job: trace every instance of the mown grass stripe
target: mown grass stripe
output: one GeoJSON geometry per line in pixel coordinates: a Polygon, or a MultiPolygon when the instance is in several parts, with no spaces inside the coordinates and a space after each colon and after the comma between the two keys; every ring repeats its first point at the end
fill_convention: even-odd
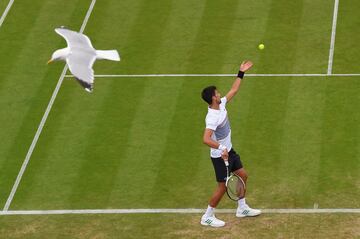
{"type": "MultiPolygon", "coordinates": [[[[67,66],[66,64],[61,74],[55,89],[50,100],[39,126],[36,132],[27,154],[19,172],[16,179],[9,196],[7,200],[3,209],[3,211],[7,211],[9,208],[20,182],[23,175],[25,171],[33,151],[44,126],[53,104],[60,89],[63,80],[67,70],[67,66]]],[[[92,1],[89,8],[84,20],[82,24],[80,32],[83,32],[90,16],[94,6],[96,2],[96,0],[92,0],[92,1]]]]}

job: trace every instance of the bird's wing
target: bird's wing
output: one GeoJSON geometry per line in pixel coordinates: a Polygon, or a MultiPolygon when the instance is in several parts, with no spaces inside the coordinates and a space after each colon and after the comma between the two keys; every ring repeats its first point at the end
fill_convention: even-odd
{"type": "Polygon", "coordinates": [[[68,29],[62,28],[56,28],[55,31],[57,33],[65,39],[67,43],[70,48],[79,47],[84,48],[88,47],[93,48],[93,47],[89,38],[85,35],[81,33],[76,32],[68,29]]]}
{"type": "Polygon", "coordinates": [[[77,51],[78,52],[73,52],[66,60],[68,65],[71,72],[77,79],[87,83],[91,85],[94,81],[94,72],[92,68],[93,65],[96,59],[96,55],[89,54],[85,52],[81,52],[77,51]]]}

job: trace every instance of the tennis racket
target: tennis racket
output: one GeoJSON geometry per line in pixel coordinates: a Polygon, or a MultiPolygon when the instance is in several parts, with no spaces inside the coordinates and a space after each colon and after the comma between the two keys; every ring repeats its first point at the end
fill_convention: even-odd
{"type": "Polygon", "coordinates": [[[227,173],[226,184],[226,190],[228,197],[232,200],[237,201],[245,196],[245,184],[243,180],[237,175],[233,173],[230,174],[229,171],[229,164],[227,160],[224,161],[224,162],[226,166],[227,173]]]}

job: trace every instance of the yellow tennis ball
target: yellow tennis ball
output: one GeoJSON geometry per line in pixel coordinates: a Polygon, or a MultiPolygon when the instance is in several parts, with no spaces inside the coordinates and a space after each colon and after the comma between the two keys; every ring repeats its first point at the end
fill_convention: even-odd
{"type": "Polygon", "coordinates": [[[265,46],[264,44],[259,44],[258,48],[260,49],[258,50],[262,50],[266,47],[265,46]]]}

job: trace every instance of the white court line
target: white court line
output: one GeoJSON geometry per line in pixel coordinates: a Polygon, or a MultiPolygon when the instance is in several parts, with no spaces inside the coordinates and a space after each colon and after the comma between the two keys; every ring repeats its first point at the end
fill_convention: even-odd
{"type": "MultiPolygon", "coordinates": [[[[121,75],[95,75],[95,78],[136,78],[157,77],[234,77],[237,75],[235,74],[127,74],[121,75]]],[[[249,77],[335,77],[342,76],[347,77],[356,76],[360,76],[360,72],[359,74],[355,73],[356,74],[329,74],[331,75],[325,74],[247,74],[244,76],[249,77]]],[[[73,77],[73,75],[67,75],[64,77],[69,78],[73,77]]]]}
{"type": "Polygon", "coordinates": [[[332,72],[333,59],[334,55],[335,42],[336,32],[337,20],[338,12],[339,0],[335,0],[334,7],[333,19],[332,28],[331,39],[329,52],[328,69],[327,73],[329,76],[332,72]]]}
{"type": "MultiPolygon", "coordinates": [[[[13,186],[10,194],[3,209],[4,212],[8,211],[12,201],[26,168],[39,137],[41,133],[48,116],[51,110],[53,104],[59,91],[60,87],[62,83],[67,70],[67,65],[65,65],[61,75],[56,86],[49,103],[44,114],[31,144],[21,168],[18,174],[15,182],[13,186]]],[[[91,4],[88,10],[85,18],[82,24],[80,31],[82,33],[84,30],[92,11],[94,6],[96,2],[96,0],[92,0],[91,4]]]]}
{"type": "MultiPolygon", "coordinates": [[[[71,214],[160,214],[164,213],[187,214],[195,214],[204,213],[205,209],[186,208],[184,209],[172,209],[167,209],[91,209],[69,210],[16,210],[6,211],[0,212],[0,215],[48,215],[71,214]]],[[[360,213],[360,208],[339,208],[317,209],[300,209],[262,209],[262,212],[268,214],[307,214],[330,213],[360,213]]],[[[234,213],[237,211],[234,209],[216,209],[216,213],[234,213]]]]}
{"type": "Polygon", "coordinates": [[[3,14],[0,19],[0,27],[1,27],[11,7],[14,1],[15,0],[10,0],[3,14]]]}

